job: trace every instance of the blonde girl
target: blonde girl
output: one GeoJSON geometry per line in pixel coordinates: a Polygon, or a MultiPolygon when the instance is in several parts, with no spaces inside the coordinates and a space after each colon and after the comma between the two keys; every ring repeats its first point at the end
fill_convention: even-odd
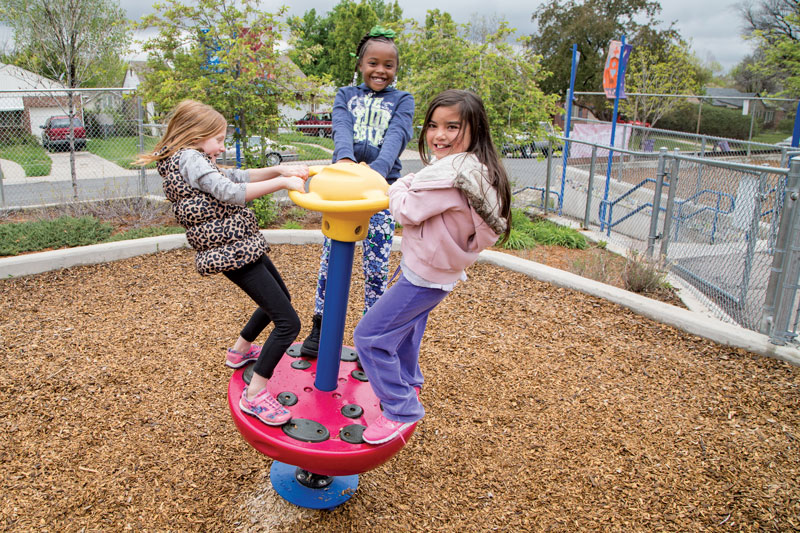
{"type": "Polygon", "coordinates": [[[201,276],[222,273],[248,295],[257,306],[233,347],[227,350],[226,365],[236,369],[255,360],[254,376],[242,394],[239,404],[242,410],[269,425],[282,425],[292,416],[267,389],[267,383],[284,352],[300,333],[300,320],[290,302],[290,295],[280,275],[268,256],[269,246],[259,230],[255,215],[246,206],[246,202],[282,189],[303,191],[309,168],[304,165],[284,165],[248,170],[219,168],[214,161],[223,152],[227,128],[226,119],[210,106],[190,99],[180,103],[170,115],[166,132],[151,154],[142,154],[136,163],[143,164],[155,162],[163,181],[163,189],[178,222],[185,228],[188,242],[196,250],[195,265],[201,276]],[[275,325],[262,347],[253,343],[271,321],[275,325]]]}

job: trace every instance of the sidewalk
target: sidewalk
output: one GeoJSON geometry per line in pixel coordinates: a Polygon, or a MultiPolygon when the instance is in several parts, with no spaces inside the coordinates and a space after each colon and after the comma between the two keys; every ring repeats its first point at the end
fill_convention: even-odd
{"type": "MultiPolygon", "coordinates": [[[[27,177],[22,166],[12,160],[0,159],[0,165],[3,175],[3,183],[7,185],[62,181],[71,181],[70,152],[55,152],[47,154],[52,160],[51,172],[48,176],[27,177]]],[[[136,176],[140,174],[138,170],[125,169],[110,161],[85,150],[75,152],[75,170],[79,179],[90,174],[92,178],[98,178],[136,176]]]]}

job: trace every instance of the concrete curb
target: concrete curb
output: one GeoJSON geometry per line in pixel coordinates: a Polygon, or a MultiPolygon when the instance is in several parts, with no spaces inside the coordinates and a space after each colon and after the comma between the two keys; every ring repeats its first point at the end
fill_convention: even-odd
{"type": "MultiPolygon", "coordinates": [[[[778,346],[770,343],[767,336],[688,310],[674,306],[561,270],[497,251],[487,250],[480,254],[479,261],[488,263],[521,273],[537,280],[607,300],[653,320],[724,345],[740,348],[800,366],[800,349],[788,346],[778,346]]],[[[58,269],[118,260],[140,255],[189,246],[184,234],[169,235],[37,253],[0,259],[0,279],[29,275],[58,269]]],[[[320,244],[324,241],[321,230],[261,230],[271,244],[291,244],[295,245],[320,244]]],[[[394,251],[400,250],[401,237],[396,237],[393,246],[394,251]]]]}

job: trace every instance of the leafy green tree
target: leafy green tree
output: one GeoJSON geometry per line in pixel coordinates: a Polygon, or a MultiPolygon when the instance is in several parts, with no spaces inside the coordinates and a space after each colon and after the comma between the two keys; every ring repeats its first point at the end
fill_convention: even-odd
{"type": "MultiPolygon", "coordinates": [[[[654,0],[619,0],[611,2],[604,0],[551,0],[538,8],[532,15],[532,20],[538,24],[538,31],[531,36],[530,45],[535,53],[543,57],[543,67],[554,75],[542,81],[542,89],[547,93],[555,93],[564,98],[569,89],[572,52],[572,45],[576,44],[581,56],[576,76],[575,90],[585,92],[603,91],[602,78],[609,43],[625,34],[627,43],[640,47],[649,46],[658,41],[667,41],[676,34],[675,29],[655,30],[659,22],[655,17],[660,11],[660,3],[654,0]]],[[[597,117],[611,118],[610,106],[604,96],[580,98],[582,104],[590,108],[597,117]]]]}
{"type": "MultiPolygon", "coordinates": [[[[124,54],[130,42],[130,32],[124,13],[117,0],[62,0],[55,2],[48,0],[0,0],[0,20],[13,29],[15,46],[18,52],[16,59],[18,65],[48,78],[57,80],[67,88],[64,105],[65,113],[71,118],[76,116],[76,96],[73,90],[84,86],[101,73],[105,65],[114,65],[113,57],[124,54]]],[[[70,167],[74,199],[78,198],[77,176],[75,165],[74,135],[70,135],[70,167]]],[[[74,122],[70,119],[70,129],[74,128],[74,122]]]]}
{"type": "Polygon", "coordinates": [[[292,46],[288,53],[290,59],[298,65],[306,75],[313,75],[322,76],[330,73],[330,55],[324,52],[329,39],[329,35],[332,28],[332,19],[328,16],[318,16],[315,8],[304,13],[302,17],[290,17],[287,22],[293,36],[292,46]]]}
{"type": "Polygon", "coordinates": [[[378,22],[378,18],[369,2],[363,1],[358,4],[351,0],[342,0],[334,9],[331,17],[332,29],[329,35],[329,44],[336,43],[333,47],[329,48],[330,60],[330,73],[337,86],[349,85],[352,81],[354,76],[356,59],[351,55],[355,53],[357,45],[363,36],[378,22]]]}
{"type": "MultiPolygon", "coordinates": [[[[689,52],[687,43],[680,39],[675,39],[663,48],[655,50],[647,47],[634,48],[630,57],[626,75],[626,92],[648,94],[698,94],[701,88],[701,80],[703,76],[703,70],[696,58],[689,52]]],[[[630,96],[620,102],[620,108],[631,120],[649,122],[653,127],[665,115],[677,107],[682,101],[678,98],[667,98],[659,96],[630,96]]]]}
{"type": "Polygon", "coordinates": [[[304,74],[320,76],[329,74],[337,87],[352,83],[356,60],[351,54],[355,53],[356,47],[361,38],[377,23],[397,30],[401,25],[402,11],[397,1],[389,2],[382,0],[361,0],[360,4],[352,0],[341,0],[324,17],[317,15],[316,10],[309,10],[301,17],[291,17],[288,22],[294,36],[291,56],[303,70],[304,74]]]}
{"type": "Polygon", "coordinates": [[[522,46],[512,46],[508,41],[511,31],[505,21],[499,21],[497,30],[485,36],[485,43],[469,41],[470,29],[468,25],[457,25],[448,13],[433,10],[428,11],[424,27],[414,23],[402,35],[404,50],[403,62],[404,75],[397,86],[414,94],[417,105],[415,112],[415,124],[421,124],[428,102],[442,90],[453,88],[471,90],[483,99],[491,125],[493,138],[499,143],[505,138],[518,136],[529,137],[539,134],[539,122],[549,121],[556,110],[555,95],[546,96],[538,86],[546,75],[541,66],[541,60],[523,41],[522,46]]]}
{"type": "Polygon", "coordinates": [[[800,96],[800,0],[763,0],[757,4],[749,4],[742,12],[748,27],[749,35],[757,44],[758,50],[762,55],[762,60],[749,67],[750,71],[763,76],[780,76],[783,88],[780,92],[787,95],[800,96]]]}
{"type": "Polygon", "coordinates": [[[242,138],[252,135],[266,135],[276,131],[281,121],[277,106],[297,104],[297,94],[315,90],[318,80],[305,77],[290,60],[280,54],[277,44],[285,27],[282,17],[285,7],[273,14],[260,10],[258,0],[242,0],[236,4],[223,0],[201,0],[185,6],[178,0],[170,0],[156,6],[157,12],[144,18],[140,26],[158,28],[158,34],[143,45],[148,54],[148,68],[139,90],[145,100],[154,102],[160,113],[168,112],[184,99],[190,98],[202,101],[212,106],[238,127],[242,138]]]}

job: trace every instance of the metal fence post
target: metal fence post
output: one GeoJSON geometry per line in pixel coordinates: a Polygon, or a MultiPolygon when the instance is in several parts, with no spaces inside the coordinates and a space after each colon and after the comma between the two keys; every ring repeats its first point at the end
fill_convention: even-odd
{"type": "MultiPolygon", "coordinates": [[[[144,142],[144,113],[143,104],[141,96],[136,96],[137,108],[137,119],[138,145],[139,153],[144,153],[145,149],[144,142]]],[[[138,191],[140,196],[143,196],[147,194],[146,172],[144,166],[139,166],[139,184],[138,191]]]]}
{"type": "Polygon", "coordinates": [[[660,213],[660,204],[665,171],[667,148],[662,146],[659,150],[659,157],[657,167],[657,173],[656,182],[652,205],[652,209],[646,254],[648,258],[652,258],[655,241],[658,237],[657,233],[658,229],[658,221],[660,213]]]}
{"type": "Polygon", "coordinates": [[[552,155],[554,142],[551,142],[551,147],[547,151],[546,174],[544,197],[544,214],[547,215],[549,206],[550,196],[551,173],[552,165],[552,155]]]}
{"type": "Polygon", "coordinates": [[[678,158],[679,148],[674,148],[674,157],[672,161],[672,166],[669,175],[668,192],[664,223],[662,233],[662,237],[660,249],[660,257],[663,261],[668,255],[668,248],[670,237],[672,217],[678,180],[680,160],[678,158]]]}
{"type": "Polygon", "coordinates": [[[797,288],[798,261],[792,261],[792,247],[794,240],[800,237],[800,233],[794,230],[800,214],[799,202],[800,198],[800,159],[792,159],[787,180],[786,195],[780,215],[780,222],[771,271],[767,286],[760,329],[762,333],[768,334],[773,344],[784,345],[793,336],[787,330],[797,288]],[[784,290],[788,280],[791,284],[791,291],[784,290]],[[789,276],[790,266],[795,277],[789,276]]]}
{"type": "Polygon", "coordinates": [[[6,202],[3,183],[4,179],[4,176],[1,165],[0,167],[0,207],[5,208],[6,206],[6,202]]]}
{"type": "Polygon", "coordinates": [[[597,149],[597,145],[592,145],[592,151],[587,189],[587,193],[584,218],[583,223],[583,229],[589,229],[590,218],[591,202],[593,191],[593,186],[595,170],[595,165],[597,149]]]}

